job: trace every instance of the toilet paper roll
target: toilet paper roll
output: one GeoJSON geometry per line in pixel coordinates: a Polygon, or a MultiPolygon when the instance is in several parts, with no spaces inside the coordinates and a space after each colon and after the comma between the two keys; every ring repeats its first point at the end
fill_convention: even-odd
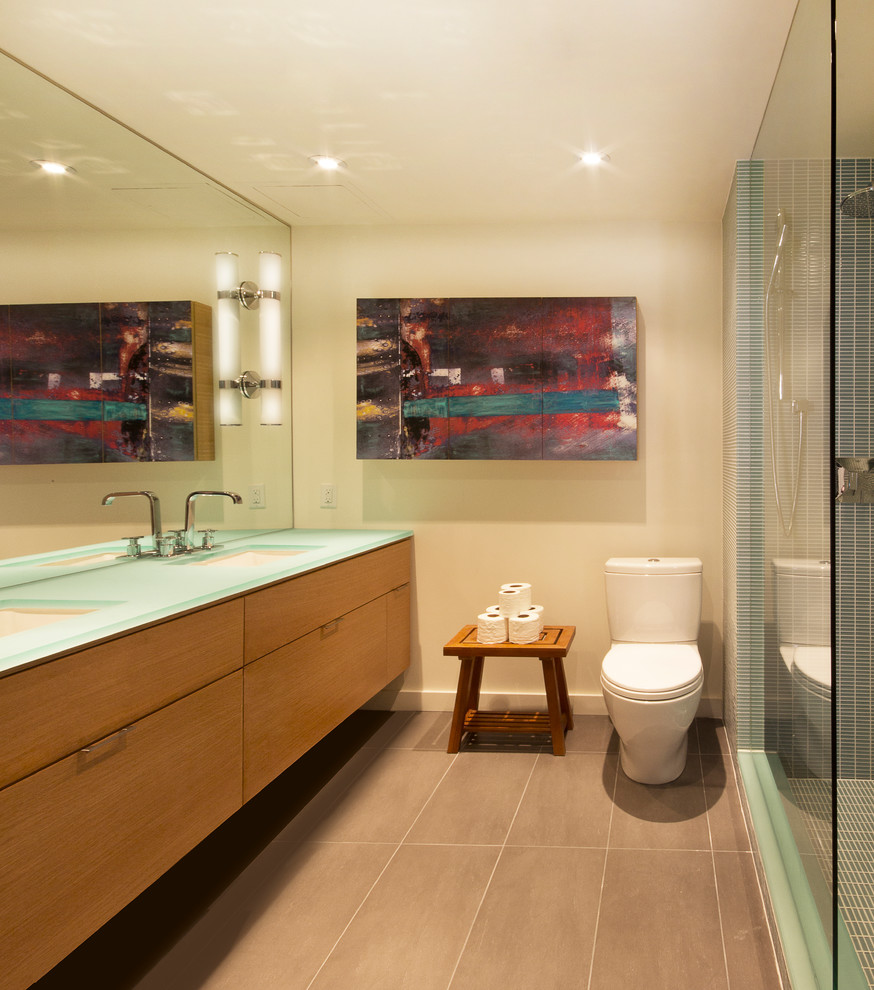
{"type": "Polygon", "coordinates": [[[501,586],[501,591],[518,591],[520,596],[520,600],[523,610],[528,608],[532,602],[532,586],[528,583],[517,582],[515,583],[506,583],[501,586]]]}
{"type": "Polygon", "coordinates": [[[501,614],[509,618],[517,615],[524,610],[523,600],[521,592],[517,589],[511,590],[500,590],[498,594],[499,607],[501,614]]]}
{"type": "Polygon", "coordinates": [[[538,641],[540,634],[540,618],[536,613],[525,612],[509,619],[509,642],[517,644],[530,644],[538,641]]]}
{"type": "Polygon", "coordinates": [[[543,617],[544,610],[542,605],[530,605],[525,611],[529,613],[532,613],[537,615],[539,619],[539,632],[542,632],[544,624],[543,617]]]}
{"type": "Polygon", "coordinates": [[[507,636],[507,619],[498,613],[492,612],[484,612],[477,617],[477,642],[484,644],[496,644],[506,642],[507,636]]]}

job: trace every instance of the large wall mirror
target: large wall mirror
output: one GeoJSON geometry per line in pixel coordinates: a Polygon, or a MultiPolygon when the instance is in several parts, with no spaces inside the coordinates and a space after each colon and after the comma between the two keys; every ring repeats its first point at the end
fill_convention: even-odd
{"type": "MultiPolygon", "coordinates": [[[[239,255],[241,278],[257,279],[259,251],[271,251],[283,255],[285,381],[290,381],[289,230],[284,224],[13,58],[0,53],[0,243],[4,257],[0,270],[0,305],[187,299],[215,306],[214,254],[230,250],[239,255]],[[49,175],[30,163],[43,159],[59,160],[76,170],[72,175],[49,175]]],[[[234,489],[245,495],[249,485],[265,485],[267,497],[264,509],[211,507],[218,528],[267,529],[292,525],[290,399],[286,393],[282,426],[260,427],[257,408],[245,409],[242,427],[216,428],[216,460],[192,463],[0,465],[0,554],[1,558],[110,539],[142,523],[135,505],[110,514],[99,505],[103,494],[112,489],[151,489],[159,495],[167,527],[181,519],[186,492],[206,488],[234,489]]],[[[257,351],[256,334],[243,327],[243,362],[257,351]]]]}

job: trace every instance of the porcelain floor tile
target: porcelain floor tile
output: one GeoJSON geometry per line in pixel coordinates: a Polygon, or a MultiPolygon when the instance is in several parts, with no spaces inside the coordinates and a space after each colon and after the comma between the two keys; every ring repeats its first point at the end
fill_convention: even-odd
{"type": "Polygon", "coordinates": [[[611,849],[608,853],[592,970],[591,990],[645,987],[649,990],[724,990],[728,989],[712,856],[709,852],[611,849]]]}
{"type": "Polygon", "coordinates": [[[570,846],[597,846],[606,847],[613,809],[613,795],[618,763],[617,756],[597,753],[568,753],[563,759],[544,754],[537,757],[537,762],[506,842],[513,845],[570,846]]]}
{"type": "Polygon", "coordinates": [[[402,846],[321,968],[311,987],[315,990],[445,990],[500,851],[497,847],[448,845],[402,846]]]}
{"type": "Polygon", "coordinates": [[[596,849],[509,847],[502,852],[495,873],[450,986],[451,990],[528,990],[577,986],[584,987],[592,952],[605,852],[596,849]]]}

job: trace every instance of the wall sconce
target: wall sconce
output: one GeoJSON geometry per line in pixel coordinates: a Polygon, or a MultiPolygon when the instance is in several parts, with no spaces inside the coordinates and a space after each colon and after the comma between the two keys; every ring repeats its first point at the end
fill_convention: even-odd
{"type": "Polygon", "coordinates": [[[219,399],[219,417],[221,425],[242,425],[242,397],[252,398],[261,393],[261,425],[281,425],[281,381],[282,345],[280,292],[281,280],[281,255],[262,251],[259,256],[259,284],[239,280],[237,255],[230,252],[216,253],[219,399]],[[240,323],[241,308],[247,310],[259,310],[260,361],[263,374],[251,370],[241,371],[240,323]]]}

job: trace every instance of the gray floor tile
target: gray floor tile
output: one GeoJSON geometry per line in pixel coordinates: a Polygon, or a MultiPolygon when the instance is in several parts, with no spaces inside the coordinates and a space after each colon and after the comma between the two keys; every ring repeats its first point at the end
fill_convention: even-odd
{"type": "Polygon", "coordinates": [[[527,990],[584,986],[592,951],[605,852],[597,849],[508,847],[503,852],[450,987],[455,990],[527,990]]]}
{"type": "Polygon", "coordinates": [[[138,985],[137,990],[258,990],[305,990],[397,847],[391,844],[308,843],[294,848],[287,843],[274,843],[224,895],[218,899],[208,913],[138,985]]]}
{"type": "Polygon", "coordinates": [[[700,761],[696,755],[691,755],[683,773],[676,781],[662,785],[646,785],[630,780],[620,769],[617,780],[610,837],[610,847],[654,849],[710,850],[710,839],[700,761]]]}
{"type": "Polygon", "coordinates": [[[451,722],[451,712],[395,712],[382,730],[369,741],[367,745],[379,745],[383,748],[400,748],[418,750],[432,750],[446,753],[451,722]]]}
{"type": "Polygon", "coordinates": [[[617,753],[619,748],[619,739],[613,728],[612,723],[607,715],[574,715],[574,728],[566,733],[566,746],[567,752],[574,752],[617,753]]]}
{"type": "Polygon", "coordinates": [[[447,845],[402,845],[321,969],[312,985],[313,990],[407,990],[446,990],[500,850],[496,847],[447,845]]]}
{"type": "Polygon", "coordinates": [[[511,845],[574,846],[595,846],[606,847],[613,807],[613,794],[619,757],[600,753],[569,753],[563,758],[540,754],[507,840],[511,845]]]}
{"type": "Polygon", "coordinates": [[[713,849],[726,850],[751,850],[750,841],[739,796],[731,758],[718,756],[701,756],[706,803],[713,849]]]}
{"type": "Polygon", "coordinates": [[[714,852],[714,858],[727,964],[731,990],[780,990],[781,985],[752,856],[750,852],[714,852]]]}
{"type": "Polygon", "coordinates": [[[387,749],[376,755],[331,809],[331,813],[309,833],[312,839],[326,841],[389,841],[400,842],[423,808],[443,776],[452,764],[453,756],[436,752],[387,749]]]}
{"type": "Polygon", "coordinates": [[[609,850],[593,962],[590,990],[611,990],[644,987],[648,990],[728,990],[711,853],[661,850],[609,850]]]}
{"type": "Polygon", "coordinates": [[[532,754],[502,753],[460,753],[442,779],[410,831],[406,841],[418,843],[502,844],[505,839],[538,757],[532,754]]]}

